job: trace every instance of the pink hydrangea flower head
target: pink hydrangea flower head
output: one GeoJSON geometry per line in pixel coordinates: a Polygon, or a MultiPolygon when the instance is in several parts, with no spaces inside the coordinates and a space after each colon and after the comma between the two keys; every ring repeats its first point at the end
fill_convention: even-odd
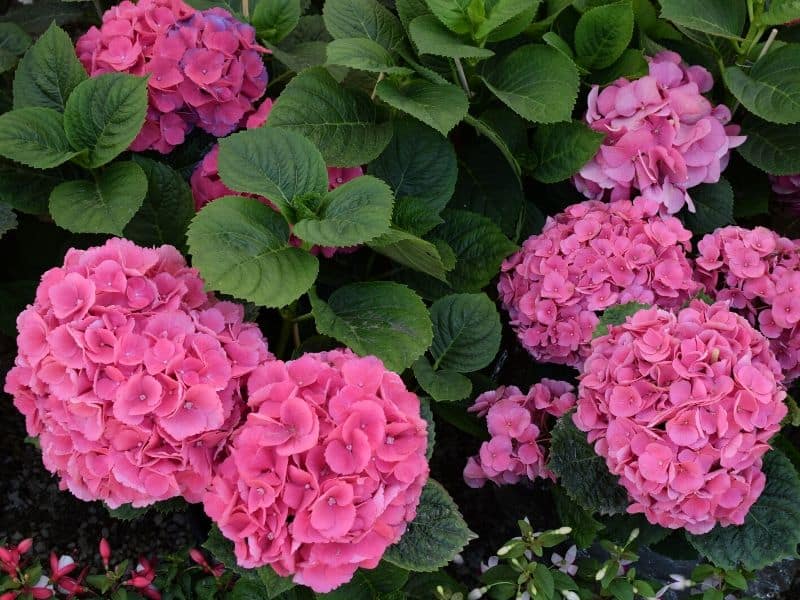
{"type": "Polygon", "coordinates": [[[729,225],[707,235],[698,243],[698,257],[696,261],[696,278],[704,284],[707,293],[715,299],[729,301],[732,309],[746,317],[749,322],[766,336],[783,369],[787,383],[800,376],[800,267],[800,241],[787,239],[764,227],[757,227],[751,230],[729,225]]]}
{"type": "Polygon", "coordinates": [[[700,184],[717,182],[728,163],[730,150],[742,144],[746,138],[739,135],[740,126],[729,124],[731,113],[725,105],[713,106],[702,94],[713,88],[713,80],[709,72],[701,66],[686,66],[677,53],[664,51],[649,59],[649,74],[635,81],[622,78],[602,90],[594,85],[589,95],[586,119],[591,128],[607,136],[597,153],[573,179],[575,186],[588,198],[602,200],[631,199],[638,195],[657,201],[665,212],[675,214],[686,204],[692,212],[694,208],[688,189],[700,184]]]}
{"type": "Polygon", "coordinates": [[[144,126],[130,148],[135,151],[154,149],[165,154],[183,142],[187,133],[196,126],[218,137],[227,135],[246,122],[256,102],[266,91],[267,73],[260,55],[268,51],[257,44],[253,27],[240,22],[220,7],[197,12],[180,0],[140,0],[136,5],[126,0],[105,12],[100,28],[92,27],[76,43],[77,56],[91,76],[112,72],[124,72],[141,76],[148,75],[149,104],[144,126]]]}
{"type": "Polygon", "coordinates": [[[466,483],[471,487],[481,487],[489,480],[499,485],[516,483],[526,477],[531,480],[539,477],[555,479],[554,475],[545,467],[548,448],[540,439],[549,429],[554,417],[560,417],[574,407],[576,400],[573,386],[567,382],[543,379],[524,394],[516,386],[506,386],[481,394],[469,410],[486,419],[490,440],[482,443],[478,456],[469,458],[463,474],[466,483]]]}
{"type": "Polygon", "coordinates": [[[668,528],[684,528],[694,534],[704,534],[716,526],[740,525],[765,486],[761,460],[787,411],[780,367],[766,339],[742,317],[730,311],[727,301],[710,305],[695,299],[687,307],[675,312],[654,308],[639,311],[592,342],[592,353],[586,360],[580,380],[577,409],[573,417],[576,426],[583,431],[630,497],[629,513],[643,513],[650,522],[668,528]]]}
{"type": "Polygon", "coordinates": [[[5,391],[14,397],[15,406],[25,415],[28,434],[39,438],[45,467],[60,478],[60,486],[83,500],[102,500],[113,508],[128,503],[141,507],[182,494],[189,502],[199,502],[211,481],[213,461],[244,412],[243,387],[251,371],[272,357],[256,324],[244,322],[244,310],[239,304],[218,300],[203,291],[203,281],[174,247],[144,248],[117,237],[89,250],[69,249],[63,266],[44,273],[34,300],[18,317],[18,355],[5,383],[5,391]]]}
{"type": "Polygon", "coordinates": [[[795,175],[781,176],[769,176],[773,191],[780,207],[787,213],[792,216],[796,216],[800,215],[800,174],[795,175]]]}
{"type": "MultiPolygon", "coordinates": [[[[215,144],[198,165],[190,178],[190,182],[195,202],[195,207],[198,211],[205,205],[214,200],[227,195],[236,195],[237,193],[226,186],[220,177],[218,169],[219,146],[215,144]]],[[[329,191],[349,181],[363,175],[363,169],[359,167],[328,167],[329,191]]],[[[261,127],[266,121],[272,106],[272,100],[268,98],[261,105],[248,119],[246,125],[248,129],[261,127]]],[[[321,254],[328,258],[339,252],[355,251],[355,248],[342,248],[313,246],[311,250],[313,254],[321,254]]],[[[260,196],[255,197],[270,207],[276,208],[269,200],[260,196]]],[[[292,235],[289,242],[298,247],[302,242],[292,235]]]]}
{"type": "Polygon", "coordinates": [[[254,370],[248,382],[250,414],[233,435],[227,457],[221,462],[204,501],[206,513],[216,522],[224,536],[233,541],[238,564],[249,569],[269,564],[282,576],[293,574],[295,583],[307,585],[317,592],[327,592],[350,580],[357,568],[375,568],[387,547],[398,541],[415,515],[422,488],[428,478],[426,421],[420,416],[419,397],[408,391],[398,375],[385,369],[381,361],[374,357],[359,358],[347,349],[306,355],[289,362],[272,361],[254,370]]]}
{"type": "Polygon", "coordinates": [[[536,359],[579,367],[588,354],[592,334],[599,320],[598,313],[615,304],[635,301],[670,308],[678,307],[701,288],[692,278],[692,267],[687,257],[691,234],[676,217],[659,214],[659,206],[655,201],[639,198],[634,201],[622,200],[605,203],[593,200],[573,205],[547,221],[541,233],[527,239],[519,252],[504,261],[498,288],[504,307],[509,311],[511,322],[522,344],[536,359]]]}

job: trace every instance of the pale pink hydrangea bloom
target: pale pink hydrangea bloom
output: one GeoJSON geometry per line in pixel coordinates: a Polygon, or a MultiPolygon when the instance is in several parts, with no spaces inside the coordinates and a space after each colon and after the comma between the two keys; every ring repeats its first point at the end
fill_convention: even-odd
{"type": "Polygon", "coordinates": [[[707,235],[698,244],[698,257],[696,261],[696,278],[705,285],[706,292],[716,299],[729,301],[733,309],[742,314],[769,339],[771,347],[782,367],[786,381],[789,382],[800,376],[800,240],[789,240],[764,227],[757,227],[751,230],[730,225],[707,235]]]}
{"type": "MultiPolygon", "coordinates": [[[[229,195],[237,195],[237,193],[226,186],[220,177],[218,167],[219,146],[215,144],[198,165],[192,175],[190,181],[195,203],[195,207],[198,211],[208,203],[221,197],[229,195]]],[[[329,191],[364,174],[361,167],[328,167],[328,173],[329,191]]],[[[258,110],[246,119],[246,129],[257,128],[265,124],[272,107],[272,100],[268,98],[261,105],[258,110]]],[[[316,254],[320,253],[329,258],[338,252],[355,250],[355,248],[320,247],[314,246],[311,251],[316,254]]],[[[273,204],[265,197],[255,196],[262,202],[274,208],[273,204]]],[[[289,242],[298,247],[303,242],[292,236],[289,242]]]]}
{"type": "Polygon", "coordinates": [[[691,234],[676,217],[659,214],[659,206],[655,201],[639,198],[633,202],[624,200],[608,203],[588,201],[570,206],[562,213],[548,220],[541,234],[527,238],[520,251],[504,261],[498,288],[504,307],[509,311],[511,322],[522,344],[536,359],[579,367],[589,352],[589,344],[601,312],[612,305],[636,301],[668,308],[678,307],[699,290],[701,286],[692,280],[692,267],[687,257],[691,234]]]}
{"type": "Polygon", "coordinates": [[[181,143],[194,125],[218,137],[227,135],[240,126],[266,89],[268,75],[260,55],[268,51],[256,43],[254,28],[238,21],[228,12],[220,8],[197,11],[180,0],[141,0],[135,4],[126,0],[105,12],[101,28],[91,27],[76,43],[77,56],[91,76],[114,72],[124,72],[142,76],[148,75],[149,104],[144,126],[130,148],[135,151],[154,149],[165,154],[181,143]]]}
{"type": "Polygon", "coordinates": [[[385,369],[381,361],[374,357],[359,358],[347,349],[306,355],[294,361],[270,361],[253,372],[248,382],[250,412],[244,424],[233,434],[228,456],[218,467],[211,487],[204,499],[206,513],[216,522],[224,536],[233,541],[238,564],[246,569],[270,564],[282,577],[293,574],[295,583],[307,585],[317,592],[327,592],[350,580],[357,568],[375,569],[387,547],[399,540],[415,514],[423,486],[428,478],[426,421],[421,417],[419,397],[408,391],[398,375],[385,369]]]}
{"type": "Polygon", "coordinates": [[[575,424],[582,430],[631,498],[629,513],[644,513],[649,522],[668,528],[684,528],[695,534],[704,534],[717,525],[740,525],[765,486],[765,477],[761,469],[762,458],[787,411],[780,367],[765,338],[722,301],[711,306],[694,299],[689,306],[675,313],[655,308],[642,310],[594,341],[580,378],[575,424]]]}
{"type": "Polygon", "coordinates": [[[702,95],[713,87],[712,75],[703,67],[685,65],[677,53],[661,52],[649,60],[649,74],[635,81],[622,78],[602,90],[594,85],[589,93],[586,120],[592,129],[606,134],[605,141],[594,158],[587,163],[573,179],[578,190],[591,199],[630,199],[640,194],[660,203],[666,212],[674,214],[687,204],[691,212],[695,209],[687,190],[702,183],[716,183],[728,163],[730,150],[744,143],[745,137],[739,136],[740,126],[728,124],[732,114],[725,105],[714,106],[702,95]]]}
{"type": "Polygon", "coordinates": [[[144,248],[117,237],[89,250],[68,250],[63,267],[54,268],[43,274],[34,302],[17,317],[19,352],[3,389],[14,397],[15,406],[25,415],[28,435],[40,438],[44,466],[60,478],[60,486],[83,500],[102,500],[112,508],[128,503],[141,507],[182,494],[189,502],[199,502],[211,479],[213,461],[243,413],[242,387],[250,371],[272,357],[256,324],[243,322],[243,306],[219,300],[203,291],[203,281],[174,247],[144,248]]]}
{"type": "Polygon", "coordinates": [[[469,410],[485,418],[491,439],[482,443],[478,456],[469,458],[463,473],[465,481],[471,488],[481,487],[489,480],[499,485],[516,483],[526,477],[531,480],[540,477],[554,479],[554,475],[546,468],[547,447],[542,445],[540,437],[548,432],[553,417],[560,417],[575,406],[574,386],[566,382],[547,379],[543,379],[524,394],[516,386],[505,386],[481,394],[469,410]]]}

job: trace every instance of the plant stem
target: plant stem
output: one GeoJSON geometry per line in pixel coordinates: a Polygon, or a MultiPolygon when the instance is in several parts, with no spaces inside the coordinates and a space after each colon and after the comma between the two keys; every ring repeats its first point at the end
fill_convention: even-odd
{"type": "Polygon", "coordinates": [[[244,17],[249,20],[249,0],[242,0],[242,12],[244,17]]]}
{"type": "Polygon", "coordinates": [[[459,58],[455,58],[454,61],[459,80],[461,85],[468,97],[472,96],[466,77],[464,70],[459,58]]]}
{"type": "Polygon", "coordinates": [[[308,313],[304,314],[294,318],[293,321],[294,323],[298,323],[314,319],[312,311],[308,313]]]}
{"type": "Polygon", "coordinates": [[[758,56],[757,60],[760,60],[768,51],[770,47],[776,38],[778,34],[778,28],[773,28],[761,51],[758,56]]]}
{"type": "Polygon", "coordinates": [[[103,15],[103,11],[102,6],[100,2],[100,0],[93,0],[93,3],[99,18],[102,22],[103,15]]]}
{"type": "Polygon", "coordinates": [[[378,84],[383,80],[385,76],[385,72],[380,72],[376,81],[375,85],[371,94],[371,99],[374,100],[375,98],[378,84]]]}
{"type": "Polygon", "coordinates": [[[292,328],[294,345],[295,349],[299,348],[301,343],[299,329],[299,324],[295,321],[292,328]]]}

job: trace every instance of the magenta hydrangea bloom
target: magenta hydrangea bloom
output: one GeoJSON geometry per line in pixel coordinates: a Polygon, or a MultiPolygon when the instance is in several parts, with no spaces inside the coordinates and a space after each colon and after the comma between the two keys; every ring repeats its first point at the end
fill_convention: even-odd
{"type": "Polygon", "coordinates": [[[769,339],[771,347],[781,364],[787,383],[800,376],[800,240],[789,240],[768,229],[760,227],[750,230],[730,225],[707,235],[698,244],[698,257],[696,261],[696,278],[704,284],[707,293],[717,300],[729,301],[732,308],[744,316],[769,339]]]}
{"type": "Polygon", "coordinates": [[[498,288],[504,307],[509,311],[511,322],[522,344],[536,359],[579,367],[588,353],[592,334],[599,320],[598,313],[615,304],[636,301],[668,308],[678,307],[699,290],[701,286],[692,280],[692,266],[687,258],[691,234],[676,217],[659,214],[659,205],[654,201],[640,198],[633,202],[625,200],[608,203],[589,201],[573,205],[546,222],[542,232],[527,239],[521,250],[504,261],[498,288]]]}
{"type": "Polygon", "coordinates": [[[243,425],[233,434],[228,456],[218,467],[211,487],[204,499],[206,513],[216,522],[224,536],[233,541],[238,564],[249,569],[269,564],[282,576],[294,574],[294,582],[307,585],[318,592],[326,592],[350,580],[357,568],[375,568],[388,546],[398,541],[415,515],[422,488],[428,478],[426,421],[421,417],[419,397],[408,391],[398,375],[385,369],[381,361],[374,357],[359,358],[347,349],[306,355],[296,360],[267,362],[251,374],[248,384],[250,414],[243,425]]]}
{"type": "Polygon", "coordinates": [[[469,410],[485,418],[491,439],[482,443],[478,456],[469,458],[463,473],[465,482],[472,488],[482,487],[489,479],[499,485],[516,483],[525,477],[532,480],[538,477],[554,479],[554,475],[546,468],[547,449],[542,444],[541,435],[547,433],[553,417],[560,417],[574,407],[576,400],[573,386],[567,382],[543,379],[524,394],[516,386],[505,386],[481,394],[469,410]]]}
{"type": "Polygon", "coordinates": [[[761,460],[787,411],[780,367],[765,338],[723,301],[710,306],[694,299],[689,306],[675,313],[655,308],[638,311],[622,325],[610,327],[609,334],[596,338],[580,379],[575,425],[582,430],[632,499],[628,513],[644,513],[649,522],[670,528],[684,528],[695,535],[707,532],[716,525],[739,525],[766,485],[761,460]]]}
{"type": "Polygon", "coordinates": [[[191,502],[199,502],[211,479],[214,458],[241,417],[245,407],[242,395],[245,379],[254,368],[272,357],[257,325],[243,321],[244,311],[239,304],[217,300],[203,291],[203,281],[174,247],[142,248],[124,239],[109,239],[103,246],[67,252],[64,265],[43,274],[34,302],[17,317],[19,351],[4,387],[26,418],[28,435],[39,438],[45,467],[60,478],[60,486],[83,500],[104,500],[112,509],[128,502],[138,507],[181,495],[191,502]]]}
{"type": "Polygon", "coordinates": [[[711,74],[703,67],[685,65],[677,53],[661,52],[649,60],[649,74],[635,81],[622,78],[600,91],[599,86],[593,86],[589,94],[586,120],[592,129],[607,135],[596,156],[587,163],[573,179],[576,186],[586,197],[593,199],[631,199],[639,194],[656,201],[670,214],[677,213],[686,203],[693,212],[694,206],[687,190],[699,184],[717,182],[728,163],[730,150],[742,144],[746,138],[738,135],[741,127],[729,124],[732,112],[724,105],[713,106],[702,94],[714,87],[711,74]]]}
{"type": "Polygon", "coordinates": [[[185,136],[195,125],[217,137],[225,136],[241,125],[266,90],[267,73],[260,55],[268,51],[256,43],[254,28],[238,21],[228,12],[220,8],[197,11],[179,0],[141,0],[135,4],[126,0],[105,12],[101,28],[91,27],[76,43],[77,56],[91,76],[112,72],[124,72],[141,76],[148,75],[149,105],[144,126],[130,148],[135,151],[154,149],[165,154],[184,141],[185,136]]]}

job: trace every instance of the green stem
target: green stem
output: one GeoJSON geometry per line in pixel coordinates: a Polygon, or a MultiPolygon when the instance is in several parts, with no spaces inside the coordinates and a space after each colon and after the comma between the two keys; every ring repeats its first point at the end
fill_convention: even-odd
{"type": "Polygon", "coordinates": [[[461,86],[464,90],[468,98],[472,96],[464,70],[459,58],[455,58],[454,61],[457,73],[461,86]]]}
{"type": "Polygon", "coordinates": [[[295,317],[293,320],[294,323],[298,323],[306,321],[312,320],[314,317],[312,312],[311,312],[295,317]]]}
{"type": "Polygon", "coordinates": [[[100,0],[93,0],[93,3],[96,11],[101,21],[102,21],[103,17],[103,12],[104,12],[101,5],[100,0]]]}

